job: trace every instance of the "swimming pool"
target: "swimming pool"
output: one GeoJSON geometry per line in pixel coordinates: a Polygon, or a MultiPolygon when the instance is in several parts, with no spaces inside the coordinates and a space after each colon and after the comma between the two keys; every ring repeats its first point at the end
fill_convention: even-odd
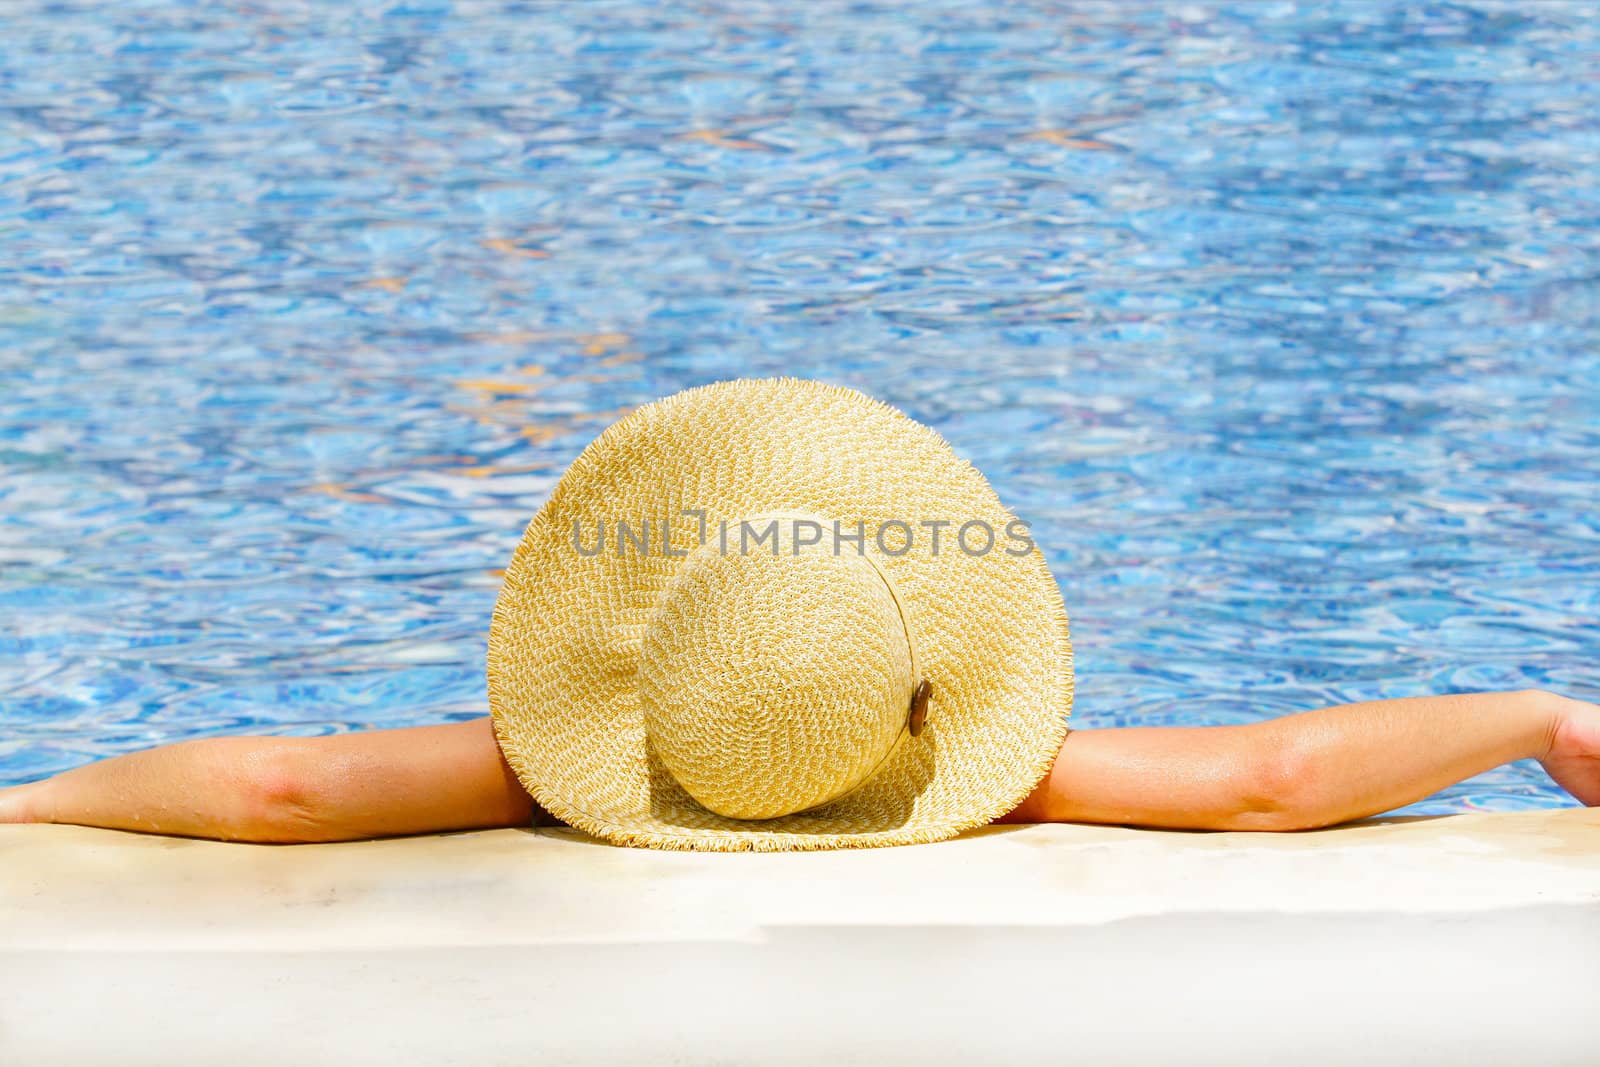
{"type": "MultiPolygon", "coordinates": [[[[500,567],[566,462],[619,412],[679,388],[739,374],[795,373],[864,388],[938,428],[1035,527],[1073,616],[1079,725],[1239,722],[1340,701],[1533,685],[1600,699],[1600,298],[1600,25],[1594,5],[1437,5],[1406,13],[1372,5],[977,5],[398,3],[216,11],[197,3],[45,4],[8,4],[0,73],[0,784],[159,742],[226,732],[317,733],[484,715],[484,645],[500,567]]],[[[1516,764],[1460,785],[1408,812],[1551,807],[1572,803],[1532,764],[1516,764]]]]}

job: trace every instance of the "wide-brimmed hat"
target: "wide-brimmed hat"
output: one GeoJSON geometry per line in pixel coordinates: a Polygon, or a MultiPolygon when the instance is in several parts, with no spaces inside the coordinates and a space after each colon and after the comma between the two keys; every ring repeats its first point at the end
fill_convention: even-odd
{"type": "Polygon", "coordinates": [[[691,389],[640,408],[607,429],[579,455],[525,531],[495,607],[488,651],[489,696],[496,734],[507,761],[538,804],[574,827],[621,845],[722,851],[865,847],[937,841],[990,821],[1016,807],[1047,772],[1065,734],[1074,690],[1067,612],[1040,550],[982,476],[930,429],[859,391],[789,378],[730,381],[691,389]]]}

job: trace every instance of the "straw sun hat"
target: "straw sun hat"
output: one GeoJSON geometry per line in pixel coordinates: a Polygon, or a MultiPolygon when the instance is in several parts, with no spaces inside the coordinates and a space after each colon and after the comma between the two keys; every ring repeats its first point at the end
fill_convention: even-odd
{"type": "Polygon", "coordinates": [[[1048,770],[1066,731],[1074,684],[1068,624],[1060,593],[1040,552],[983,478],[932,430],[862,393],[802,379],[737,380],[695,388],[642,407],[610,427],[579,455],[524,533],[494,611],[488,656],[489,701],[501,750],[525,787],[546,810],[581,830],[622,845],[719,851],[824,849],[932,842],[989,822],[1017,805],[1048,770]]]}

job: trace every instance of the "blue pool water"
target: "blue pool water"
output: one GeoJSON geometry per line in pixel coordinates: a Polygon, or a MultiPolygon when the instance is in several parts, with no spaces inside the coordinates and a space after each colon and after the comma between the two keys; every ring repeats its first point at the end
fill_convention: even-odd
{"type": "MultiPolygon", "coordinates": [[[[1074,620],[1079,725],[1230,723],[1363,698],[1537,686],[1600,700],[1600,10],[1580,4],[973,5],[538,3],[228,4],[6,0],[0,37],[0,781],[20,781],[161,741],[241,731],[306,734],[485,715],[484,642],[499,573],[528,519],[577,450],[623,410],[683,387],[741,374],[795,373],[865,388],[938,428],[1036,528],[1074,620]]],[[[1413,812],[1569,804],[1532,763],[1469,781],[1413,812]]]]}

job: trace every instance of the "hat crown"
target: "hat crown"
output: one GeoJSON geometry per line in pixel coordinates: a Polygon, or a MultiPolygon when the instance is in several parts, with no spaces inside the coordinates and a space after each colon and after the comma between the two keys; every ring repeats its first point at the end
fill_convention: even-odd
{"type": "Polygon", "coordinates": [[[813,808],[853,790],[883,762],[906,728],[908,707],[916,687],[914,643],[900,599],[878,564],[852,550],[837,552],[829,544],[796,545],[790,522],[778,521],[779,535],[749,550],[706,544],[685,558],[648,621],[639,660],[638,691],[650,744],[667,769],[696,801],[717,814],[740,819],[772,818],[813,808]]]}

